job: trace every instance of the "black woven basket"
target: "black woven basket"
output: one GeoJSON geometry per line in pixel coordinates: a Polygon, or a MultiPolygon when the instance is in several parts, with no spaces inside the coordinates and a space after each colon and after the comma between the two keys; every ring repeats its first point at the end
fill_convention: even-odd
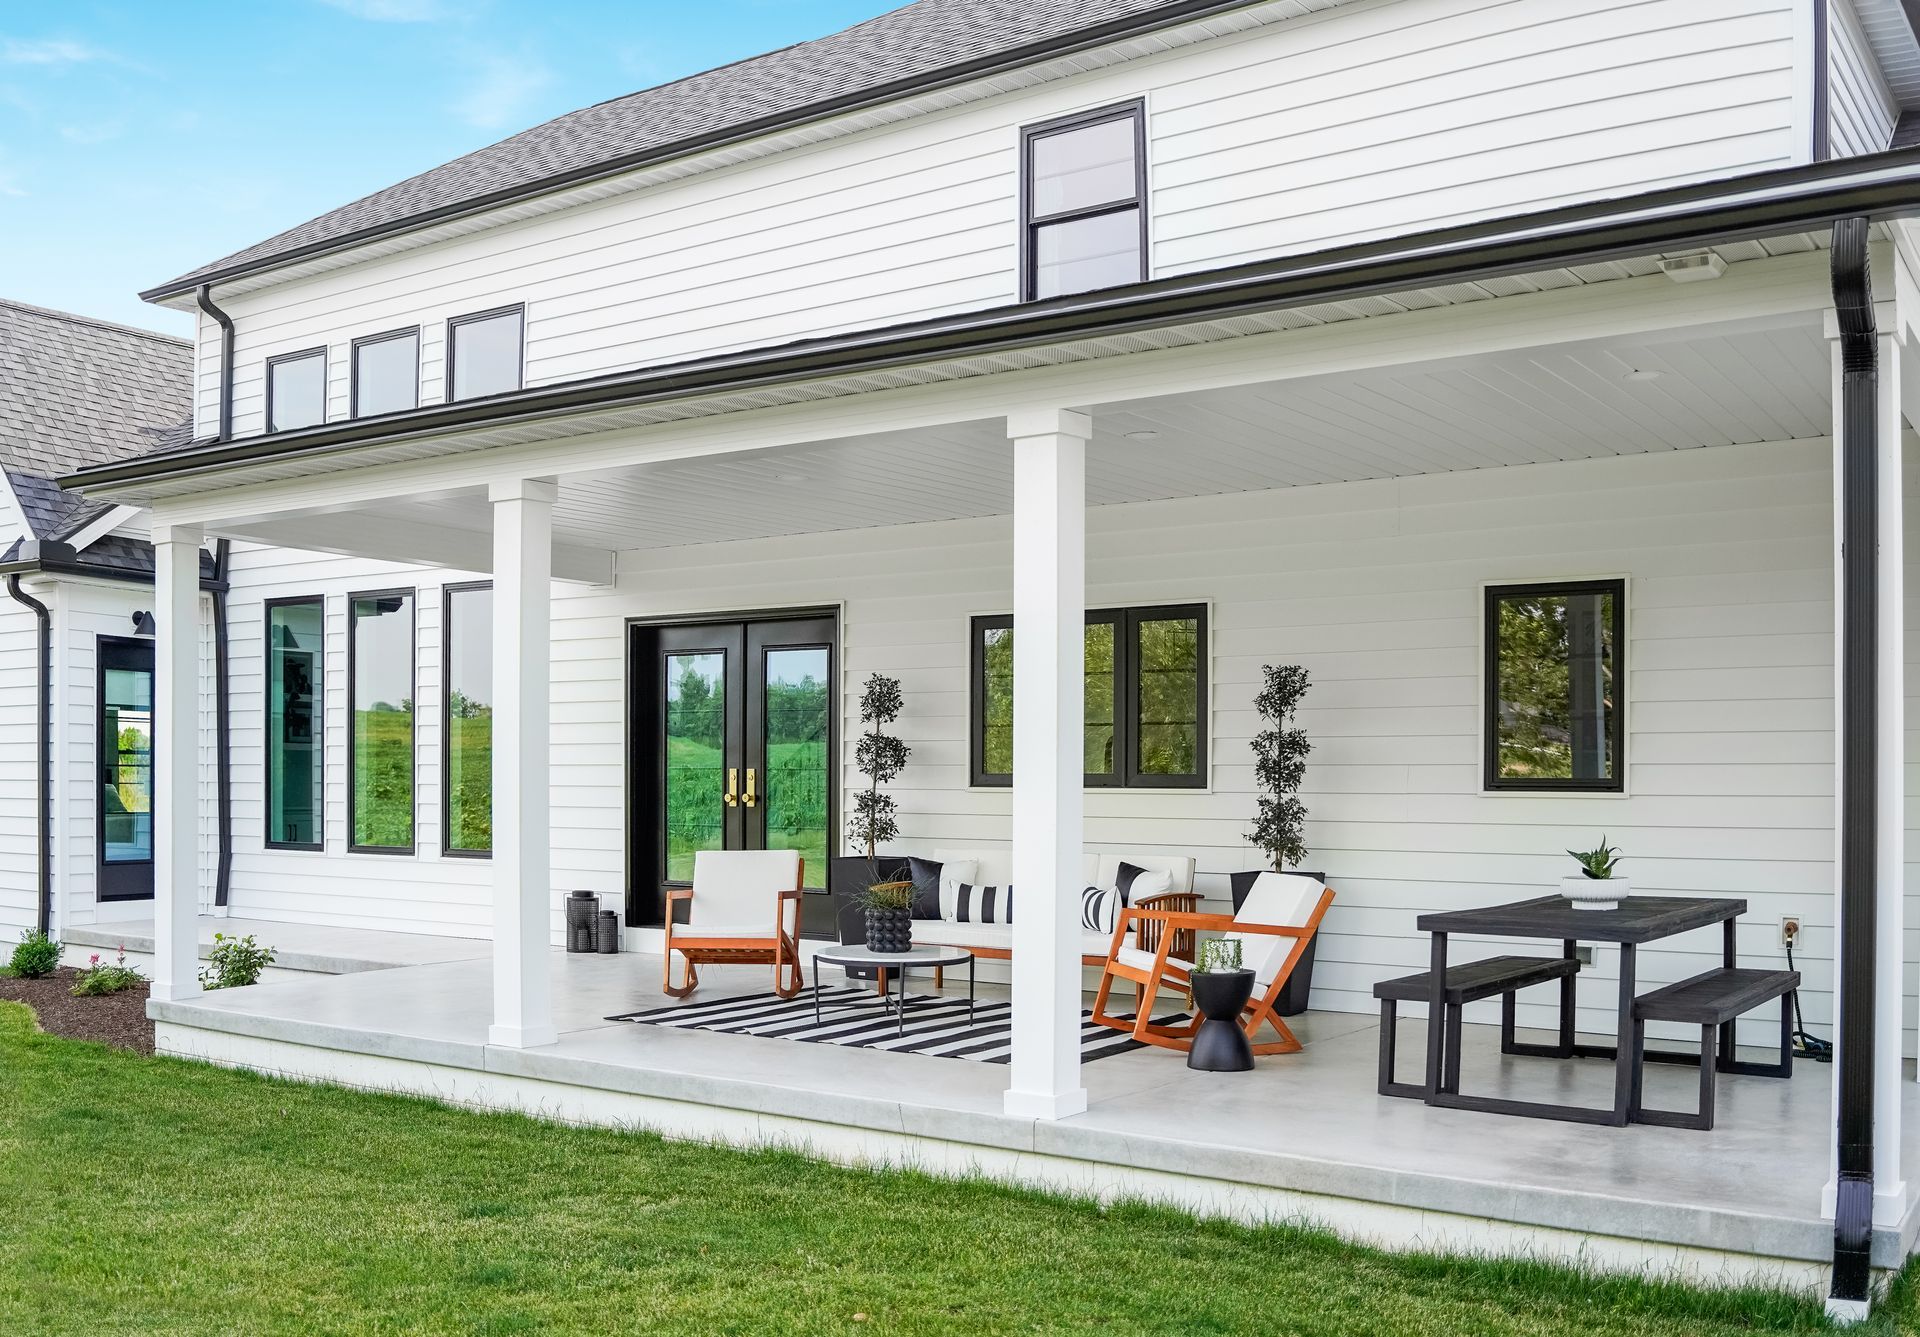
{"type": "Polygon", "coordinates": [[[600,954],[614,954],[618,953],[619,927],[619,917],[616,911],[599,911],[597,918],[595,933],[595,950],[600,954]]]}
{"type": "Polygon", "coordinates": [[[572,891],[565,899],[565,917],[566,947],[569,952],[593,952],[595,948],[595,924],[599,909],[599,896],[591,891],[572,891]]]}

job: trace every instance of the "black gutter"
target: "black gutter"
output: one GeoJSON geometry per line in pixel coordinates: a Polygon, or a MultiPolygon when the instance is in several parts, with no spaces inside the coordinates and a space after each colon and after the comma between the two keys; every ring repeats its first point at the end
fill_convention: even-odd
{"type": "Polygon", "coordinates": [[[218,322],[222,330],[219,405],[219,424],[217,441],[229,441],[233,437],[233,410],[235,329],[231,318],[212,301],[211,283],[202,283],[195,290],[195,300],[201,311],[218,322]]]}
{"type": "Polygon", "coordinates": [[[1832,284],[1841,358],[1840,446],[1842,567],[1841,674],[1841,778],[1838,1073],[1836,1140],[1838,1172],[1831,1296],[1836,1301],[1866,1302],[1870,1297],[1874,1170],[1878,749],[1878,380],[1877,341],[1865,218],[1839,218],[1832,224],[1832,284]]]}
{"type": "Polygon", "coordinates": [[[1026,347],[1226,316],[1790,232],[1825,230],[1835,216],[1899,217],[1920,212],[1920,148],[1799,166],[1448,228],[1037,303],[1020,304],[597,377],[507,394],[141,457],[85,469],[59,481],[63,487],[103,486],[200,474],[241,463],[314,457],[370,443],[390,444],[474,428],[524,423],[579,413],[1026,347]]]}
{"type": "Polygon", "coordinates": [[[51,613],[46,605],[23,591],[18,573],[7,576],[7,590],[12,599],[32,611],[37,621],[37,663],[38,673],[35,788],[36,800],[36,879],[38,912],[37,925],[41,934],[52,935],[53,925],[52,821],[52,648],[51,613]]]}
{"type": "Polygon", "coordinates": [[[139,293],[143,301],[156,302],[184,292],[348,249],[379,238],[415,230],[693,154],[732,145],[822,119],[918,95],[1212,15],[1246,7],[1259,0],[1179,0],[1127,16],[897,80],[742,121],[718,129],[586,165],[246,261],[186,275],[139,293]]]}
{"type": "Polygon", "coordinates": [[[212,613],[215,660],[215,689],[217,824],[218,849],[215,906],[228,906],[233,860],[232,801],[230,730],[230,667],[228,621],[228,569],[231,545],[229,539],[221,538],[216,541],[213,565],[212,613]]]}

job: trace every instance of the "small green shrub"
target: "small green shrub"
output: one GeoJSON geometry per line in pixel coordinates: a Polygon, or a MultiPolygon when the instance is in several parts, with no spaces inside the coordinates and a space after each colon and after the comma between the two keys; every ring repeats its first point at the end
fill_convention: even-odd
{"type": "Polygon", "coordinates": [[[262,972],[275,958],[274,949],[257,945],[252,934],[239,938],[217,932],[207,966],[201,970],[199,978],[204,990],[212,990],[251,985],[257,982],[262,972]]]}
{"type": "Polygon", "coordinates": [[[60,963],[61,944],[36,928],[26,931],[14,949],[9,964],[8,973],[18,978],[35,979],[50,976],[60,963]]]}
{"type": "Polygon", "coordinates": [[[81,971],[70,992],[75,996],[99,996],[117,993],[147,981],[137,968],[126,966],[125,949],[121,945],[114,963],[104,963],[99,953],[91,954],[87,967],[81,971]]]}

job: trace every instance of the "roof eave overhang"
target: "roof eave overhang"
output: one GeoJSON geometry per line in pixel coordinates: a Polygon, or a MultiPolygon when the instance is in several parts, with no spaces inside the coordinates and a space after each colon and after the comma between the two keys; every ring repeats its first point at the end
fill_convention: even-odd
{"type": "Polygon", "coordinates": [[[487,212],[492,209],[795,128],[810,123],[915,96],[1253,4],[1264,0],[1177,0],[1164,6],[926,73],[776,113],[547,177],[220,269],[191,272],[140,293],[141,300],[158,304],[187,294],[203,284],[217,284],[350,249],[391,236],[487,212]]]}
{"type": "MultiPolygon", "coordinates": [[[[17,558],[0,562],[0,579],[13,575],[36,575],[103,580],[119,583],[151,586],[154,578],[151,571],[135,571],[88,562],[68,544],[41,540],[22,544],[17,558]]],[[[203,592],[222,592],[228,589],[228,582],[203,575],[200,584],[203,592]]]]}
{"type": "Polygon", "coordinates": [[[977,355],[1307,304],[1823,228],[1840,216],[1885,220],[1920,213],[1920,148],[1777,170],[1421,233],[1043,302],[1003,307],[650,368],[475,400],[229,442],[85,469],[60,480],[63,487],[104,487],[213,473],[232,465],[316,455],[608,409],[861,372],[949,357],[977,355]]]}

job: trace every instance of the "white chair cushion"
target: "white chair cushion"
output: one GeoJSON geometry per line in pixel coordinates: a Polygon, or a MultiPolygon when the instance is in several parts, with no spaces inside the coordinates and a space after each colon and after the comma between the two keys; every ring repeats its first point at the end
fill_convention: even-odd
{"type": "Polygon", "coordinates": [[[770,923],[758,926],[734,925],[689,924],[676,926],[679,934],[686,937],[770,940],[775,936],[773,927],[770,923]]]}
{"type": "MultiPolygon", "coordinates": [[[[1155,968],[1156,954],[1130,945],[1123,945],[1113,959],[1117,962],[1142,971],[1150,972],[1155,968]]],[[[1193,968],[1191,962],[1169,955],[1166,964],[1170,967],[1190,973],[1193,968]]]]}
{"type": "MultiPolygon", "coordinates": [[[[1235,917],[1235,923],[1298,927],[1306,925],[1326,888],[1318,879],[1300,874],[1287,874],[1268,871],[1256,878],[1235,917]]],[[[1243,966],[1254,971],[1257,991],[1266,989],[1298,939],[1262,934],[1229,933],[1225,936],[1241,942],[1243,966]]]]}
{"type": "Polygon", "coordinates": [[[1012,925],[915,919],[910,921],[912,942],[933,945],[964,947],[984,947],[1010,950],[1012,946],[1012,925]]]}
{"type": "Polygon", "coordinates": [[[759,925],[757,936],[771,937],[780,923],[778,893],[798,887],[801,855],[793,850],[762,851],[701,851],[696,854],[688,927],[705,933],[708,925],[730,926],[759,925]]]}

